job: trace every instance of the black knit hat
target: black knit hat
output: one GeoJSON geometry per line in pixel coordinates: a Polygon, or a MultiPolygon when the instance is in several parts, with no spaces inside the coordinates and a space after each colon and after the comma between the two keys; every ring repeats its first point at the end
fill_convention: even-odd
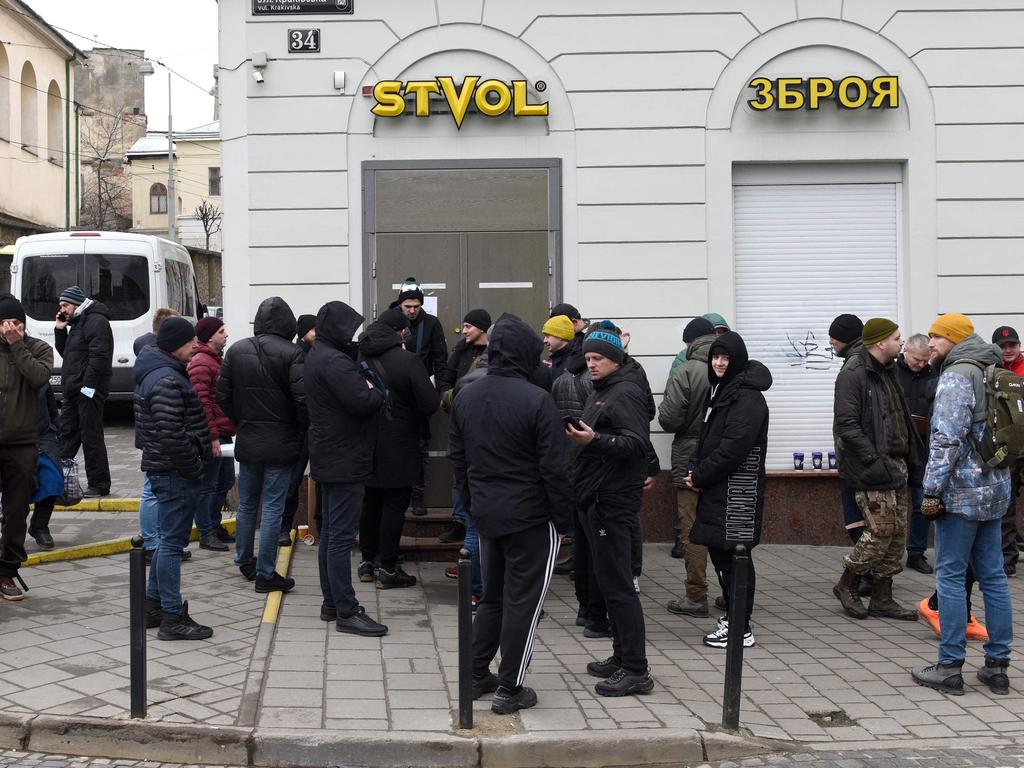
{"type": "Polygon", "coordinates": [[[196,337],[195,329],[192,323],[183,317],[173,316],[166,319],[161,323],[157,332],[156,341],[158,347],[165,352],[172,353],[196,337]]]}
{"type": "Polygon", "coordinates": [[[484,309],[473,309],[468,312],[463,319],[463,324],[467,323],[485,332],[489,329],[492,323],[489,313],[484,309]]]}
{"type": "Polygon", "coordinates": [[[376,321],[396,331],[403,331],[409,327],[409,322],[405,315],[398,309],[388,309],[382,313],[376,321]]]}
{"type": "Polygon", "coordinates": [[[398,304],[408,299],[415,299],[423,303],[424,299],[424,295],[416,278],[412,277],[407,277],[403,282],[399,291],[398,304]]]}
{"type": "Polygon", "coordinates": [[[302,339],[307,333],[315,327],[316,316],[311,314],[304,314],[299,316],[296,322],[296,335],[298,339],[302,339]]]}
{"type": "Polygon", "coordinates": [[[600,328],[589,333],[584,339],[583,348],[584,353],[591,352],[599,354],[620,364],[623,362],[625,353],[620,335],[607,328],[600,328]]]}
{"type": "Polygon", "coordinates": [[[828,332],[830,337],[847,344],[861,338],[863,331],[863,323],[860,318],[852,314],[841,314],[833,320],[828,332]]]}
{"type": "Polygon", "coordinates": [[[10,319],[16,319],[23,323],[26,323],[26,314],[22,305],[11,293],[5,293],[0,296],[0,321],[10,319]]]}
{"type": "Polygon", "coordinates": [[[710,321],[703,317],[695,317],[685,326],[682,337],[684,343],[688,344],[702,336],[715,334],[715,327],[710,321]]]}
{"type": "Polygon", "coordinates": [[[550,317],[555,317],[561,315],[565,315],[571,320],[577,320],[582,319],[581,314],[575,306],[567,303],[562,303],[555,306],[550,313],[550,317]]]}

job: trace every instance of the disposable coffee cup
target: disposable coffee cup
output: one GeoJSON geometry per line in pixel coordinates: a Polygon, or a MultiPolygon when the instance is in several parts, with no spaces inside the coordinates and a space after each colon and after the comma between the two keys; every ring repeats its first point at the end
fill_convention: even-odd
{"type": "Polygon", "coordinates": [[[801,471],[804,469],[804,464],[805,454],[802,452],[794,452],[793,455],[794,470],[801,471]]]}
{"type": "Polygon", "coordinates": [[[835,451],[828,451],[828,467],[831,471],[837,469],[837,459],[835,451]]]}
{"type": "Polygon", "coordinates": [[[823,466],[823,453],[819,451],[814,451],[816,452],[812,452],[812,465],[814,470],[821,470],[823,466]]]}
{"type": "Polygon", "coordinates": [[[302,541],[309,533],[309,529],[308,525],[298,525],[297,528],[297,538],[302,541]]]}

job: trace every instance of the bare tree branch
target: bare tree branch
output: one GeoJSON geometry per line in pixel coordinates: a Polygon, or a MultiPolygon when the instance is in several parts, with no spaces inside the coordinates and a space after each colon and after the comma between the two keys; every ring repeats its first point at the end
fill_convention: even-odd
{"type": "Polygon", "coordinates": [[[194,211],[194,215],[201,222],[205,235],[205,249],[209,250],[211,236],[221,230],[222,220],[222,214],[221,210],[207,199],[204,198],[200,204],[194,211]]]}

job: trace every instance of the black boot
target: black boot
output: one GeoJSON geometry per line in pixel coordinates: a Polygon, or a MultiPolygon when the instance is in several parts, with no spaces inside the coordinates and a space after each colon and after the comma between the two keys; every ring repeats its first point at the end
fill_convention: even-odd
{"type": "Polygon", "coordinates": [[[164,640],[201,640],[211,638],[214,632],[211,627],[198,624],[188,614],[188,606],[187,601],[182,604],[181,614],[174,614],[163,612],[157,639],[164,640]]]}
{"type": "Polygon", "coordinates": [[[1009,682],[1007,671],[1009,663],[1007,659],[992,659],[986,658],[984,667],[980,668],[977,673],[978,681],[987,686],[994,694],[1005,695],[1009,693],[1009,682]]]}
{"type": "Polygon", "coordinates": [[[149,629],[161,626],[162,620],[162,612],[160,600],[154,600],[148,597],[146,599],[145,627],[149,629]]]}
{"type": "Polygon", "coordinates": [[[410,506],[412,514],[416,516],[424,516],[428,514],[428,510],[425,503],[422,489],[414,489],[410,501],[410,506]]]}
{"type": "Polygon", "coordinates": [[[912,678],[919,685],[953,695],[964,695],[963,680],[961,672],[962,661],[960,663],[947,665],[937,664],[926,667],[915,668],[911,670],[912,678]]]}
{"type": "Polygon", "coordinates": [[[892,577],[883,578],[875,577],[872,594],[868,609],[868,615],[906,621],[917,621],[918,617],[915,609],[905,608],[893,599],[892,592],[892,577]]]}
{"type": "Polygon", "coordinates": [[[840,601],[847,614],[856,619],[867,619],[868,611],[864,606],[859,595],[855,589],[860,577],[847,567],[843,573],[840,580],[833,589],[833,593],[840,601]]]}
{"type": "Polygon", "coordinates": [[[501,686],[494,693],[491,709],[494,713],[502,715],[511,714],[519,710],[536,706],[537,698],[535,691],[529,687],[521,686],[516,692],[501,686]]]}

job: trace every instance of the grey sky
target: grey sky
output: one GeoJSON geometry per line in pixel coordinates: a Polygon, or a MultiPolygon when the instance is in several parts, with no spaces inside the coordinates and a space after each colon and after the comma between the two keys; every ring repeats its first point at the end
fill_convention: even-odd
{"type": "MultiPolygon", "coordinates": [[[[79,48],[86,51],[93,47],[114,47],[144,49],[147,57],[160,60],[208,91],[213,85],[213,67],[217,59],[217,5],[215,0],[173,0],[166,2],[146,0],[27,0],[28,4],[51,25],[66,28],[60,31],[79,48]]],[[[213,98],[201,89],[172,75],[173,116],[175,131],[210,122],[213,118],[213,98]]],[[[150,129],[167,130],[167,70],[158,66],[156,74],[146,78],[146,110],[150,129]]]]}

